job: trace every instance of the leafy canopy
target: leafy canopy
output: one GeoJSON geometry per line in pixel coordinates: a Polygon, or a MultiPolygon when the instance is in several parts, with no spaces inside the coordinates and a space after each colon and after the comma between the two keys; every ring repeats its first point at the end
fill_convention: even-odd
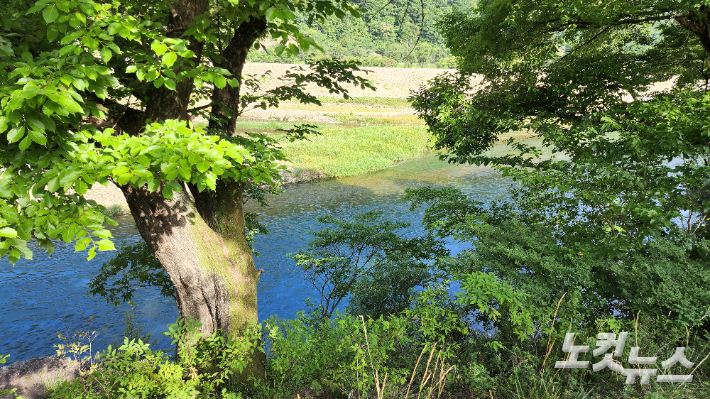
{"type": "Polygon", "coordinates": [[[296,12],[305,12],[316,21],[334,15],[342,18],[347,12],[358,16],[358,11],[344,0],[245,1],[225,0],[215,1],[182,32],[170,31],[171,9],[176,4],[169,1],[144,1],[40,0],[30,8],[26,2],[15,0],[2,20],[0,36],[0,161],[0,254],[14,263],[22,257],[33,258],[27,242],[33,239],[50,252],[54,249],[51,239],[76,240],[76,250],[88,250],[90,260],[98,250],[114,250],[111,234],[103,225],[114,221],[99,212],[101,207],[83,196],[92,185],[113,182],[138,188],[146,185],[151,192],[160,191],[168,200],[188,182],[200,190],[215,190],[217,181],[274,184],[280,152],[263,144],[263,140],[229,136],[216,131],[206,131],[188,122],[172,120],[154,121],[136,116],[150,111],[161,88],[176,91],[195,88],[190,100],[192,104],[211,95],[211,90],[239,86],[239,77],[216,65],[222,60],[221,50],[235,30],[225,28],[261,18],[266,22],[265,34],[281,42],[280,51],[294,54],[318,45],[292,24],[296,12]]]}
{"type": "Polygon", "coordinates": [[[453,193],[418,192],[419,203],[431,203],[429,225],[441,232],[475,244],[475,250],[465,252],[447,265],[463,275],[488,271],[527,294],[535,307],[555,310],[556,301],[563,297],[576,304],[569,315],[579,314],[592,323],[599,318],[642,313],[671,318],[686,325],[699,325],[707,313],[708,251],[710,200],[710,135],[707,124],[710,96],[707,90],[710,13],[707,0],[609,2],[489,0],[480,2],[470,13],[453,11],[438,24],[453,55],[458,58],[458,72],[438,77],[412,96],[413,104],[436,138],[436,146],[448,152],[445,157],[454,162],[491,163],[518,182],[511,201],[485,210],[453,193]],[[509,155],[495,156],[485,152],[504,134],[511,134],[509,155]]]}

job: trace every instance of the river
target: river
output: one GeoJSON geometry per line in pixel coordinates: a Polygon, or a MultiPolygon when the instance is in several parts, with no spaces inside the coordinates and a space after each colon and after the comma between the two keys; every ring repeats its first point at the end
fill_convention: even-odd
{"type": "MultiPolygon", "coordinates": [[[[317,293],[301,277],[301,272],[286,255],[305,248],[310,238],[308,232],[320,227],[315,218],[326,213],[345,219],[358,213],[374,210],[382,211],[385,218],[412,223],[404,234],[421,234],[421,210],[410,212],[408,204],[401,202],[405,189],[427,185],[457,187],[476,199],[484,202],[507,197],[506,187],[512,182],[491,169],[483,167],[452,165],[439,161],[435,156],[402,163],[389,169],[358,176],[292,185],[284,188],[283,193],[268,198],[269,206],[264,208],[247,203],[247,210],[258,213],[262,222],[269,230],[269,235],[256,237],[255,248],[262,255],[255,259],[257,267],[265,270],[259,283],[259,317],[261,321],[273,315],[289,319],[305,307],[305,300],[310,296],[317,300],[317,293]]],[[[87,284],[100,268],[114,253],[99,253],[93,261],[86,261],[86,253],[74,253],[74,244],[57,243],[55,252],[49,256],[34,246],[35,255],[32,261],[22,260],[12,267],[4,258],[0,263],[0,355],[10,354],[9,363],[55,354],[53,345],[61,343],[57,334],[71,335],[75,331],[98,331],[92,346],[94,352],[118,341],[125,330],[124,313],[130,308],[127,304],[117,308],[87,293],[87,284]]],[[[134,298],[135,306],[132,311],[148,333],[159,339],[157,348],[167,348],[171,342],[161,334],[178,317],[174,301],[160,296],[156,289],[140,288],[134,298]]],[[[118,218],[120,224],[112,229],[117,247],[134,243],[140,239],[131,218],[118,218]]],[[[449,248],[454,252],[462,248],[450,241],[449,248]]]]}

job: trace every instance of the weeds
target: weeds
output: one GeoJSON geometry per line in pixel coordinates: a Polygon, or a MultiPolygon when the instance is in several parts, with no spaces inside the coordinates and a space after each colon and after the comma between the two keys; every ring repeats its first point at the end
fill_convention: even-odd
{"type": "Polygon", "coordinates": [[[120,216],[126,213],[124,209],[119,205],[110,205],[112,206],[105,207],[101,212],[105,215],[109,217],[113,217],[120,216]]]}

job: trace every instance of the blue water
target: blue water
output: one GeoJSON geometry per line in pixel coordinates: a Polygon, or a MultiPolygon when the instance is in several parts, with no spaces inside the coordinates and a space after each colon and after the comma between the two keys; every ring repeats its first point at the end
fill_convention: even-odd
{"type": "MultiPolygon", "coordinates": [[[[474,198],[485,202],[506,197],[506,188],[511,182],[489,168],[448,165],[433,157],[407,162],[386,170],[354,177],[293,185],[285,188],[282,194],[268,198],[269,207],[261,208],[247,203],[247,210],[258,213],[271,234],[256,237],[255,248],[262,255],[256,259],[256,266],[265,270],[259,283],[259,317],[261,321],[273,315],[288,319],[304,308],[307,297],[319,298],[317,292],[303,279],[300,271],[286,255],[305,248],[310,239],[308,232],[320,227],[315,218],[328,213],[343,219],[365,211],[381,210],[385,218],[412,223],[404,234],[421,234],[421,210],[410,212],[408,204],[400,201],[406,188],[428,185],[458,187],[474,198]]],[[[93,347],[94,352],[118,341],[125,331],[124,312],[130,307],[126,305],[117,308],[88,293],[87,284],[100,268],[115,253],[99,253],[93,261],[86,261],[86,253],[74,253],[73,245],[58,244],[55,252],[49,256],[36,247],[34,261],[22,260],[12,267],[5,259],[0,262],[0,355],[10,354],[9,362],[56,354],[52,346],[61,342],[57,336],[77,331],[98,331],[93,347]]],[[[140,288],[134,298],[136,321],[144,326],[146,332],[160,339],[157,348],[167,348],[171,342],[161,334],[178,317],[173,299],[161,297],[156,289],[140,288]]],[[[125,218],[112,230],[117,246],[135,243],[140,238],[130,218],[125,218]]],[[[454,253],[463,247],[451,241],[448,246],[454,253]]]]}

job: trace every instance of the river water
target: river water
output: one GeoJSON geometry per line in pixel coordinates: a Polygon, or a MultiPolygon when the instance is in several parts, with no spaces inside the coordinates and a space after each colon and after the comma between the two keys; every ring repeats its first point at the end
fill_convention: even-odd
{"type": "MultiPolygon", "coordinates": [[[[374,210],[382,211],[384,218],[412,223],[404,234],[421,234],[422,210],[410,211],[408,204],[401,202],[405,189],[427,185],[457,187],[476,199],[485,202],[506,197],[506,187],[512,182],[489,168],[452,165],[439,161],[435,156],[403,163],[385,170],[353,177],[299,184],[286,187],[280,195],[267,198],[270,206],[263,208],[247,203],[248,211],[259,213],[261,222],[270,230],[267,236],[256,236],[255,249],[262,254],[256,260],[257,267],[265,270],[259,283],[259,317],[261,321],[273,315],[288,319],[304,308],[307,297],[318,299],[317,292],[302,279],[300,271],[286,255],[305,248],[310,239],[308,232],[320,227],[316,218],[327,213],[344,219],[359,213],[374,210]]],[[[75,331],[98,331],[92,346],[94,352],[118,341],[125,331],[124,314],[130,308],[127,304],[117,308],[88,293],[87,284],[100,268],[114,253],[99,253],[93,261],[86,261],[86,253],[75,253],[73,244],[57,243],[55,252],[49,256],[36,247],[33,261],[22,260],[12,267],[4,258],[0,263],[0,355],[10,354],[9,363],[54,354],[53,345],[61,343],[58,334],[70,335],[75,331]]],[[[157,348],[167,348],[171,342],[161,333],[178,317],[173,299],[161,297],[156,289],[140,288],[134,298],[133,313],[146,332],[159,339],[157,348]]],[[[119,218],[120,225],[112,229],[117,247],[136,243],[140,239],[131,218],[119,218]]],[[[455,242],[448,245],[452,251],[460,250],[455,242]]]]}

